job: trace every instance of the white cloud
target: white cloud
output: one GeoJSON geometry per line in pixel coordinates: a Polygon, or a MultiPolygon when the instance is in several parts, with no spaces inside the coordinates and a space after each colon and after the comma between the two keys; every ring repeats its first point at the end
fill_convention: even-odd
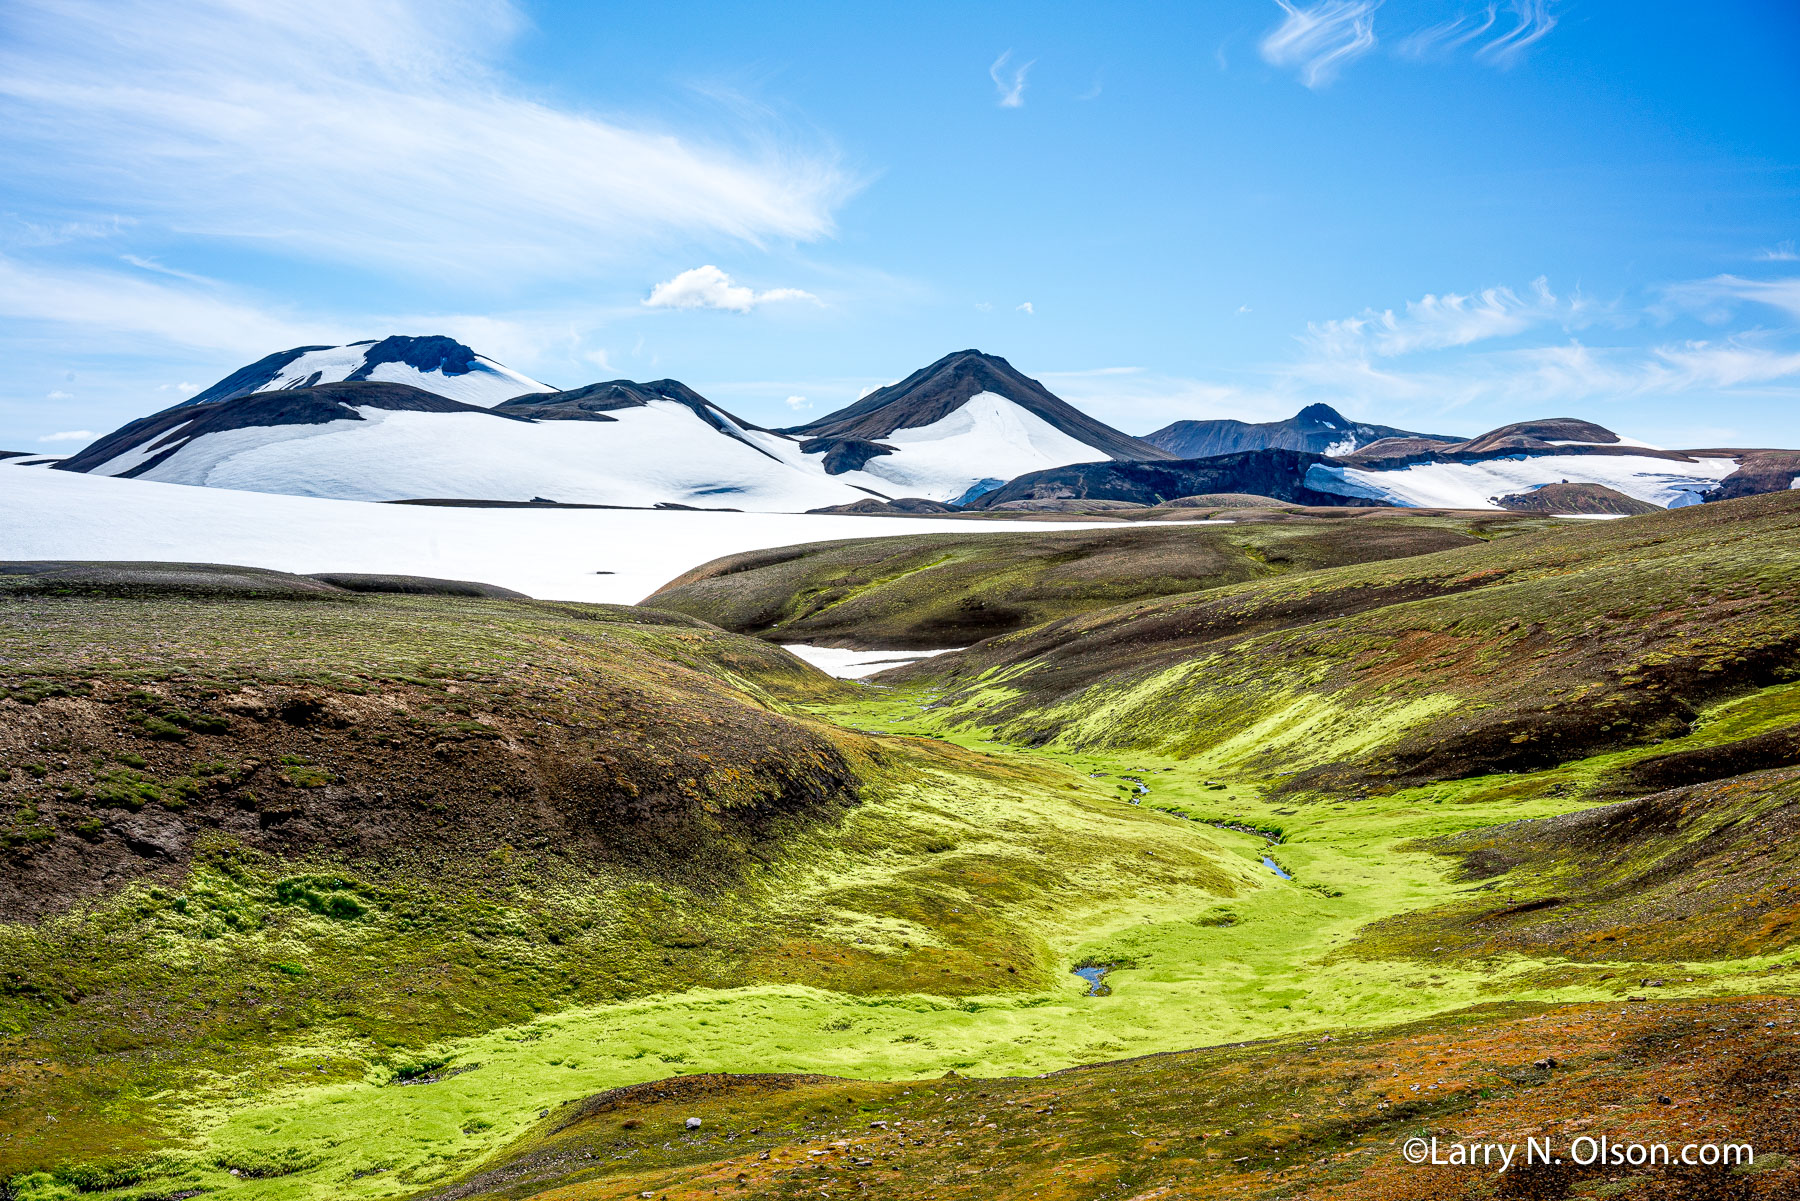
{"type": "Polygon", "coordinates": [[[1404,306],[1404,312],[1366,310],[1357,317],[1310,323],[1303,341],[1316,353],[1329,356],[1373,355],[1387,357],[1468,345],[1476,341],[1519,334],[1533,327],[1556,319],[1573,326],[1587,319],[1591,307],[1578,295],[1565,299],[1555,296],[1542,276],[1533,282],[1524,298],[1507,287],[1495,287],[1473,294],[1429,294],[1404,306]]]}
{"type": "Polygon", "coordinates": [[[1010,49],[1000,55],[990,67],[990,76],[996,88],[999,107],[1022,108],[1027,73],[1036,60],[1028,61],[1016,67],[1010,65],[1012,53],[1010,49]]]}
{"type": "Polygon", "coordinates": [[[164,383],[156,386],[156,390],[160,392],[177,392],[190,395],[200,390],[196,385],[186,381],[171,383],[164,383]]]}
{"type": "Polygon", "coordinates": [[[194,274],[167,267],[154,259],[131,254],[124,254],[119,256],[121,260],[140,269],[201,285],[214,285],[217,281],[194,274]]]}
{"type": "Polygon", "coordinates": [[[1497,17],[1495,10],[1490,7],[1480,16],[1461,15],[1406,36],[1396,46],[1396,52],[1403,57],[1421,60],[1446,57],[1467,44],[1487,34],[1496,25],[1497,17]]]}
{"type": "MultiPolygon", "coordinates": [[[[1230,417],[1259,422],[1288,416],[1307,404],[1323,401],[1356,418],[1431,432],[1470,435],[1503,423],[1535,416],[1580,415],[1673,445],[1765,445],[1782,436],[1765,429],[1728,440],[1699,424],[1671,424],[1665,415],[1660,430],[1635,430],[1645,400],[1665,402],[1664,413],[1707,412],[1707,400],[1772,401],[1786,408],[1800,402],[1800,352],[1785,329],[1748,330],[1710,339],[1669,340],[1635,345],[1591,345],[1572,331],[1642,324],[1646,312],[1603,308],[1577,294],[1559,296],[1540,278],[1528,288],[1428,295],[1397,310],[1366,310],[1358,317],[1310,324],[1295,357],[1205,380],[1123,368],[1038,373],[1050,389],[1121,428],[1139,432],[1183,418],[1230,417]],[[1518,346],[1523,335],[1548,328],[1563,331],[1560,342],[1518,346]],[[1514,343],[1486,349],[1481,344],[1508,338],[1514,343]]],[[[1800,313],[1800,280],[1753,281],[1727,276],[1667,289],[1692,307],[1704,301],[1754,302],[1800,313]]]]}
{"type": "Polygon", "coordinates": [[[791,395],[786,398],[785,403],[789,409],[797,411],[809,410],[812,406],[810,401],[805,396],[791,395]]]}
{"type": "Polygon", "coordinates": [[[1495,5],[1462,14],[1404,37],[1397,43],[1396,50],[1401,56],[1418,60],[1446,59],[1472,44],[1475,59],[1504,69],[1515,64],[1527,48],[1548,34],[1558,24],[1548,0],[1513,0],[1505,6],[1505,19],[1495,5]]]}
{"type": "Polygon", "coordinates": [[[1330,83],[1345,64],[1371,51],[1377,43],[1372,19],[1377,0],[1325,0],[1305,7],[1286,0],[1275,0],[1286,14],[1282,24],[1265,36],[1259,47],[1264,60],[1274,66],[1295,68],[1306,87],[1317,88],[1330,83]]]}
{"type": "Polygon", "coordinates": [[[1513,26],[1484,44],[1475,52],[1477,58],[1504,68],[1513,65],[1526,49],[1548,34],[1557,23],[1557,18],[1550,12],[1551,0],[1512,0],[1505,8],[1514,21],[1513,26]]]}
{"type": "Polygon", "coordinates": [[[294,321],[272,314],[228,293],[176,283],[165,283],[135,274],[86,268],[53,268],[30,265],[0,257],[0,316],[19,322],[49,321],[88,331],[100,342],[128,339],[150,340],[162,344],[261,355],[277,349],[306,344],[346,341],[344,329],[294,321]]]}
{"type": "Polygon", "coordinates": [[[1800,252],[1796,252],[1796,243],[1792,240],[1785,240],[1770,248],[1764,248],[1758,251],[1753,257],[1759,261],[1784,262],[1800,261],[1800,252]]]}
{"type": "Polygon", "coordinates": [[[987,312],[991,311],[993,306],[990,302],[977,302],[974,306],[977,311],[983,312],[987,312]]]}
{"type": "Polygon", "coordinates": [[[816,239],[831,232],[835,208],[855,187],[828,147],[795,145],[777,129],[740,127],[738,146],[695,140],[535,99],[500,71],[496,61],[524,20],[508,0],[12,0],[0,54],[0,142],[13,188],[63,209],[123,210],[117,219],[194,234],[245,239],[271,249],[434,276],[468,273],[515,279],[573,272],[631,246],[675,235],[743,239],[816,239]]]}
{"type": "Polygon", "coordinates": [[[1676,309],[1693,312],[1715,322],[1726,320],[1742,303],[1754,303],[1772,307],[1800,320],[1800,277],[1754,280],[1730,274],[1671,286],[1664,291],[1666,305],[1676,309]]]}
{"type": "Polygon", "coordinates": [[[1032,302],[1027,301],[1022,303],[1017,306],[1016,311],[1022,312],[1029,315],[1034,314],[1035,310],[1032,302]]]}
{"type": "Polygon", "coordinates": [[[734,282],[727,273],[714,265],[704,265],[681,273],[655,286],[643,303],[646,307],[686,309],[713,309],[748,312],[762,303],[802,300],[817,302],[817,297],[800,289],[780,288],[759,292],[734,282]]]}
{"type": "Polygon", "coordinates": [[[46,394],[46,399],[56,401],[74,399],[74,394],[59,390],[54,390],[46,394]]]}
{"type": "Polygon", "coordinates": [[[38,437],[37,442],[44,443],[80,442],[86,443],[91,442],[98,436],[95,432],[87,430],[73,430],[56,432],[38,437]]]}

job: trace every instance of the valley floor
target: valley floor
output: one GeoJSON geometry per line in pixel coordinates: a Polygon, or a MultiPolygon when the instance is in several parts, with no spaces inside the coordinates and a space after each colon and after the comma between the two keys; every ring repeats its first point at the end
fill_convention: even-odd
{"type": "MultiPolygon", "coordinates": [[[[1521,899],[1465,877],[1421,842],[1591,807],[1578,785],[1636,756],[1631,751],[1530,776],[1490,777],[1331,805],[1295,807],[1210,775],[1204,762],[1023,750],[937,727],[930,692],[876,687],[819,715],[932,755],[958,775],[888,792],[851,819],[933,831],[928,861],[862,866],[828,858],[782,887],[842,928],[785,944],[795,981],[668,993],[561,1012],[428,1049],[416,1084],[350,1070],[330,1038],[270,1048],[280,1068],[253,1099],[229,1082],[164,1102],[193,1137],[179,1177],[244,1198],[396,1197],[440,1188],[486,1158],[531,1160],[531,1190],[482,1176],[479,1195],[524,1196],[575,1179],[557,1198],[791,1191],[877,1167],[883,1195],[998,1196],[980,1173],[1020,1171],[1047,1198],[1185,1182],[1177,1195],[1284,1195],[1301,1161],[1329,1166],[1328,1180],[1379,1179],[1384,1196],[1435,1196],[1392,1153],[1402,1135],[1558,1120],[1569,1133],[1586,1096],[1630,1097],[1607,1128],[1621,1136],[1674,1113],[1646,1107],[1655,1056],[1611,1060],[1595,1048],[1638,1046],[1679,1026],[1717,1047],[1717,1030],[1745,1028],[1790,1071],[1795,1007],[1770,995],[1800,992],[1800,960],[1788,954],[1681,958],[1653,945],[1584,959],[1556,949],[1420,947],[1392,922],[1470,902],[1503,911],[1521,899]],[[832,988],[830,971],[855,974],[858,949],[880,956],[958,938],[1000,963],[1050,970],[1045,986],[985,989],[977,979],[877,995],[832,988]],[[1075,896],[1035,908],[1008,894],[1036,858],[1075,896]],[[1081,1064],[1184,1051],[1176,1080],[1167,1059],[1037,1079],[1081,1064]],[[828,1074],[836,1080],[719,1081],[712,1073],[828,1074]],[[674,1076],[597,1108],[582,1097],[674,1076]],[[1545,1054],[1580,1065],[1572,1073],[1532,1069],[1545,1054]],[[1188,1054],[1187,1048],[1269,1041],[1275,1045],[1188,1054]],[[1100,996],[1072,968],[1103,967],[1100,996]],[[702,1136],[670,1123],[699,1114],[702,1136]]],[[[1800,717],[1800,686],[1783,686],[1719,709],[1692,738],[1697,743],[1800,717]]],[[[1682,1118],[1722,1087],[1717,1061],[1684,1085],[1682,1118]]],[[[31,1137],[15,1117],[6,1139],[31,1137]]]]}

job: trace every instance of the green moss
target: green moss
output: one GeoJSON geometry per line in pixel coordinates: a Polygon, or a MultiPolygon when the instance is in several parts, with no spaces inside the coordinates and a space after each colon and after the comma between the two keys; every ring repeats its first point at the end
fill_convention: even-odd
{"type": "Polygon", "coordinates": [[[102,807],[119,807],[134,812],[141,810],[146,804],[163,800],[163,786],[151,776],[129,768],[123,768],[102,774],[92,790],[92,803],[102,807]]]}
{"type": "Polygon", "coordinates": [[[304,756],[286,755],[280,761],[284,773],[290,782],[301,788],[319,788],[331,783],[331,774],[304,756]]]}

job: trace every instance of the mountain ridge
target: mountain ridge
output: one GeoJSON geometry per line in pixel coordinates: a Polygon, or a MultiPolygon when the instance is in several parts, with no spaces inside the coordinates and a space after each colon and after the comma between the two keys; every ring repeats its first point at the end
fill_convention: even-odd
{"type": "Polygon", "coordinates": [[[1252,423],[1231,419],[1180,420],[1144,436],[1143,440],[1185,460],[1246,451],[1280,449],[1331,455],[1347,454],[1384,439],[1401,438],[1448,442],[1462,441],[1447,435],[1420,434],[1387,426],[1352,421],[1327,404],[1313,403],[1286,420],[1252,423]]]}
{"type": "Polygon", "coordinates": [[[1006,359],[971,348],[949,354],[895,383],[873,391],[852,404],[807,424],[784,428],[778,432],[818,439],[847,439],[877,443],[901,429],[925,426],[941,420],[980,394],[993,391],[1116,460],[1153,460],[1174,456],[1096,420],[1050,392],[1040,382],[1016,370],[1006,359]]]}
{"type": "Polygon", "coordinates": [[[307,345],[276,352],[240,368],[181,403],[187,406],[231,400],[259,392],[294,389],[326,383],[368,381],[404,383],[485,408],[520,393],[549,390],[545,384],[512,370],[445,335],[392,335],[338,345],[307,345]]]}

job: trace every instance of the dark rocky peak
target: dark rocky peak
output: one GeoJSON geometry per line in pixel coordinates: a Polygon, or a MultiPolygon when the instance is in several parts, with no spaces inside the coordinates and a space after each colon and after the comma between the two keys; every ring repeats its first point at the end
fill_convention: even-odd
{"type": "Polygon", "coordinates": [[[393,336],[371,343],[353,343],[349,345],[370,345],[362,365],[345,378],[352,381],[368,379],[375,368],[386,363],[404,364],[422,372],[436,372],[453,376],[467,373],[476,368],[476,354],[471,348],[447,336],[431,335],[427,336],[393,336]]]}
{"type": "Polygon", "coordinates": [[[851,405],[805,425],[780,431],[816,441],[821,452],[840,438],[875,444],[898,430],[930,425],[953,413],[978,394],[993,393],[1002,396],[1067,434],[1093,447],[1100,455],[1117,460],[1156,460],[1170,457],[1165,451],[1101,423],[1056,396],[1036,380],[1022,374],[1005,359],[973,348],[951,353],[891,385],[876,390],[851,405]]]}

